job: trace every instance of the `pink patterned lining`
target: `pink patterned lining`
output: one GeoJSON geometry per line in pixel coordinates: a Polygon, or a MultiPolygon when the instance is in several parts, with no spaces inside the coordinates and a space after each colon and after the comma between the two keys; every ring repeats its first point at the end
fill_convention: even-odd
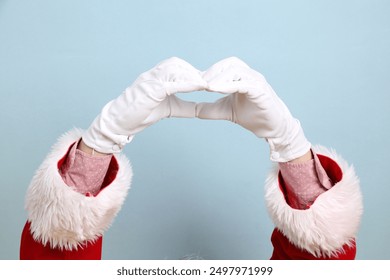
{"type": "Polygon", "coordinates": [[[316,154],[312,151],[313,159],[309,161],[301,163],[279,163],[280,171],[285,182],[286,192],[290,206],[296,209],[308,209],[319,195],[332,187],[332,183],[321,164],[316,154]]]}
{"type": "Polygon", "coordinates": [[[90,155],[78,149],[77,150],[77,142],[70,150],[67,156],[66,162],[61,166],[60,173],[65,183],[79,192],[87,196],[96,195],[99,191],[102,185],[110,163],[112,155],[100,156],[96,156],[90,155]]]}

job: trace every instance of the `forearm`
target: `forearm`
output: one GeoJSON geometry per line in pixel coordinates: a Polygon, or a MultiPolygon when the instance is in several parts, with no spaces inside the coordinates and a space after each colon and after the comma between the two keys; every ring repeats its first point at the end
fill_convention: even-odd
{"type": "MultiPolygon", "coordinates": [[[[26,194],[26,208],[28,215],[28,221],[21,240],[21,257],[31,259],[39,259],[50,258],[54,259],[65,258],[100,258],[101,248],[101,236],[109,228],[120,209],[126,197],[131,184],[132,172],[129,162],[125,156],[120,154],[113,156],[109,155],[108,171],[99,171],[100,177],[93,190],[82,188],[83,183],[70,184],[67,179],[63,180],[63,174],[69,174],[69,166],[73,168],[77,162],[75,155],[82,153],[76,146],[82,136],[82,130],[75,129],[66,133],[59,139],[38,169],[31,182],[26,194]],[[77,250],[82,247],[84,251],[77,250]],[[103,185],[100,183],[103,177],[103,185]]],[[[89,156],[88,159],[108,160],[104,157],[95,157],[89,156]]],[[[92,174],[86,178],[95,179],[92,174]]],[[[87,181],[83,187],[89,187],[87,181]]],[[[80,171],[80,176],[85,172],[80,171]]]]}
{"type": "Polygon", "coordinates": [[[272,236],[272,241],[274,248],[272,259],[351,259],[355,258],[356,248],[355,239],[362,215],[362,198],[358,179],[352,167],[340,156],[333,151],[319,146],[312,147],[313,159],[299,163],[280,163],[269,175],[266,182],[266,197],[267,207],[275,226],[275,230],[272,236]],[[313,183],[307,184],[303,181],[308,180],[316,179],[313,183]],[[316,177],[308,176],[315,173],[316,177]],[[330,183],[327,188],[326,182],[330,183]],[[303,186],[307,185],[308,189],[303,186]]]}

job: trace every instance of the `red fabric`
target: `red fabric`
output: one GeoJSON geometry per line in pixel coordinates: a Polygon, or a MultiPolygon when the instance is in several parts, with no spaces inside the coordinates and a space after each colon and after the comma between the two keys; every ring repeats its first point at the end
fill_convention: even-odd
{"type": "MultiPolygon", "coordinates": [[[[100,260],[102,256],[102,237],[98,237],[94,242],[88,242],[76,250],[71,250],[52,249],[49,244],[45,246],[41,243],[35,240],[32,235],[30,229],[30,223],[27,221],[22,231],[20,247],[20,259],[23,260],[100,260]]],[[[119,165],[115,157],[112,157],[110,162],[109,167],[100,191],[95,195],[98,196],[101,190],[110,185],[115,179],[119,169],[119,165]]],[[[61,169],[62,165],[65,164],[68,158],[68,154],[74,144],[72,144],[65,155],[57,162],[58,169],[61,169]]]]}
{"type": "Polygon", "coordinates": [[[316,257],[310,253],[302,249],[298,248],[294,245],[276,228],[273,232],[271,239],[274,249],[273,253],[270,259],[273,260],[351,260],[355,259],[356,253],[356,245],[354,241],[351,247],[344,245],[342,249],[338,255],[333,257],[316,257]]]}
{"type": "MultiPolygon", "coordinates": [[[[274,249],[272,255],[270,259],[273,260],[351,260],[355,259],[356,253],[356,244],[354,240],[352,246],[345,245],[341,248],[340,252],[337,256],[331,257],[316,257],[310,253],[304,250],[297,247],[291,243],[285,235],[276,228],[275,229],[272,234],[271,239],[274,249]]],[[[318,157],[322,166],[331,180],[333,185],[338,182],[341,181],[343,176],[342,171],[338,164],[330,158],[322,155],[318,155],[318,157]]],[[[292,196],[288,197],[286,191],[286,184],[282,177],[279,171],[279,186],[281,190],[284,194],[286,201],[289,205],[294,203],[291,203],[292,196]]]]}
{"type": "Polygon", "coordinates": [[[31,234],[30,229],[30,223],[27,221],[23,230],[22,235],[20,249],[20,259],[23,260],[100,260],[102,255],[102,237],[100,237],[94,242],[89,242],[83,246],[79,246],[77,250],[71,250],[52,249],[48,243],[45,247],[42,243],[34,240],[31,234]]]}

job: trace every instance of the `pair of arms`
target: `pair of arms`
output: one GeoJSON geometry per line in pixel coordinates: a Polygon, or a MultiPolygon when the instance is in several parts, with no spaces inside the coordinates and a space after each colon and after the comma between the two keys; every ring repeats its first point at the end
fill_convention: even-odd
{"type": "Polygon", "coordinates": [[[272,259],[289,259],[354,258],[356,250],[355,238],[362,211],[362,203],[358,180],[352,167],[336,154],[323,147],[312,147],[305,137],[299,121],[295,119],[262,75],[237,58],[228,58],[217,63],[203,73],[181,59],[171,58],[144,73],[118,97],[105,105],[101,112],[86,131],[77,130],[66,133],[58,142],[37,171],[27,191],[26,205],[28,220],[23,230],[21,242],[21,259],[101,259],[102,235],[109,227],[124,201],[131,183],[132,171],[128,161],[120,152],[138,132],[164,118],[175,117],[228,120],[242,126],[269,143],[271,160],[278,163],[267,179],[265,196],[269,212],[276,227],[271,238],[274,248],[272,259]],[[222,93],[227,95],[213,103],[195,103],[179,99],[175,94],[202,90],[222,93]],[[73,173],[82,176],[73,178],[71,168],[82,168],[73,173]],[[75,155],[86,156],[86,161],[78,161],[75,155]],[[93,186],[90,181],[102,181],[93,186]],[[82,179],[88,179],[83,184],[82,179]]]}

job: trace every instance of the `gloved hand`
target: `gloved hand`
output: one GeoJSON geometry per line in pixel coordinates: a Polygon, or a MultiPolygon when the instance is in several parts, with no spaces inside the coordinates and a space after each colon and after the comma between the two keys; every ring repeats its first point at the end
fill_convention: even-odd
{"type": "Polygon", "coordinates": [[[103,153],[113,153],[120,152],[125,145],[131,141],[136,133],[164,118],[171,117],[195,117],[195,103],[182,100],[176,97],[175,93],[182,93],[196,91],[205,89],[206,83],[201,76],[201,72],[188,63],[178,58],[173,57],[162,62],[150,70],[140,75],[133,84],[124,91],[120,96],[106,104],[102,110],[82,136],[84,143],[94,150],[103,153]]]}
{"type": "Polygon", "coordinates": [[[202,119],[220,120],[228,120],[238,124],[252,132],[258,137],[266,139],[270,146],[271,156],[271,160],[279,162],[286,162],[299,157],[307,153],[310,149],[311,145],[305,137],[299,121],[293,118],[286,105],[282,102],[262,75],[237,58],[233,57],[222,60],[210,68],[203,74],[203,78],[208,82],[208,91],[224,93],[222,94],[229,94],[213,103],[199,103],[197,106],[197,116],[202,119]]]}

